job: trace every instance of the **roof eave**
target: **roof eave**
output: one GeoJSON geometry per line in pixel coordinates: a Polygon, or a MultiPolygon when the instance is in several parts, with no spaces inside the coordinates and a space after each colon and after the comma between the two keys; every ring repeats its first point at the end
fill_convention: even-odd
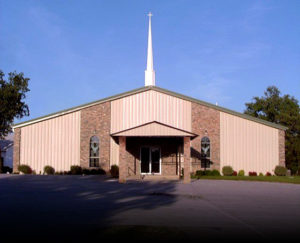
{"type": "Polygon", "coordinates": [[[238,112],[219,106],[200,100],[187,96],[162,88],[155,86],[146,86],[126,92],[88,103],[53,113],[23,122],[17,123],[13,125],[13,129],[20,127],[26,126],[31,124],[63,115],[79,110],[99,104],[110,101],[118,99],[134,94],[142,92],[149,90],[153,90],[177,97],[186,100],[206,106],[217,110],[249,120],[260,123],[264,125],[286,131],[289,128],[287,127],[257,118],[238,112]]]}

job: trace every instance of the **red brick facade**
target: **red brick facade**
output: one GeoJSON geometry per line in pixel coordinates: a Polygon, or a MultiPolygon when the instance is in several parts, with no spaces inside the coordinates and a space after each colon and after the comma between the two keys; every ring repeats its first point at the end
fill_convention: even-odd
{"type": "Polygon", "coordinates": [[[14,131],[14,142],[13,159],[13,172],[17,172],[18,171],[18,167],[20,164],[20,151],[21,135],[21,129],[19,128],[15,128],[14,131]]]}
{"type": "Polygon", "coordinates": [[[95,105],[81,110],[81,124],[80,147],[80,165],[84,168],[89,168],[89,156],[90,138],[97,135],[100,140],[100,165],[104,170],[109,171],[110,167],[110,125],[111,117],[110,106],[110,102],[106,102],[101,104],[95,105]]]}
{"type": "Polygon", "coordinates": [[[121,183],[125,183],[128,175],[128,158],[126,150],[126,137],[119,137],[119,182],[121,183]]]}
{"type": "Polygon", "coordinates": [[[284,166],[285,166],[285,131],[282,130],[278,130],[279,142],[279,165],[284,166]]]}
{"type": "Polygon", "coordinates": [[[191,175],[190,177],[191,171],[191,163],[190,165],[191,157],[191,152],[190,141],[190,137],[184,137],[184,183],[190,183],[191,179],[191,175]]]}
{"type": "Polygon", "coordinates": [[[202,169],[201,166],[200,154],[201,152],[201,139],[206,135],[210,140],[210,146],[211,150],[210,153],[211,159],[210,157],[211,164],[209,169],[215,169],[220,170],[220,113],[219,111],[196,103],[192,103],[192,132],[199,135],[191,141],[191,154],[192,172],[202,169]]]}

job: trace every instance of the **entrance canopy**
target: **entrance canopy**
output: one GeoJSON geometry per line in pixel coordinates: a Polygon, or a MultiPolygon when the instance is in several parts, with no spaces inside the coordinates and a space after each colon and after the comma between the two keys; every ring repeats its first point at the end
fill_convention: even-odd
{"type": "Polygon", "coordinates": [[[192,138],[197,136],[197,134],[192,133],[188,131],[183,130],[155,121],[148,123],[135,127],[128,129],[112,134],[110,135],[115,136],[125,136],[130,137],[130,136],[134,137],[139,136],[152,136],[160,137],[164,136],[171,137],[192,137],[192,138]]]}

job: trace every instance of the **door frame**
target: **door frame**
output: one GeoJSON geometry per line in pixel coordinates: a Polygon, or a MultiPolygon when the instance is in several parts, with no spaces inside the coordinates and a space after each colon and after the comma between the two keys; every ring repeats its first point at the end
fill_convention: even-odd
{"type": "Polygon", "coordinates": [[[141,146],[140,149],[140,174],[145,175],[161,175],[161,150],[160,146],[141,146]],[[149,148],[150,152],[149,153],[149,173],[146,173],[141,171],[142,169],[141,162],[142,164],[141,158],[142,160],[142,156],[141,154],[142,148],[149,148]],[[152,164],[151,149],[154,148],[155,148],[159,150],[159,173],[152,173],[152,164]]]}

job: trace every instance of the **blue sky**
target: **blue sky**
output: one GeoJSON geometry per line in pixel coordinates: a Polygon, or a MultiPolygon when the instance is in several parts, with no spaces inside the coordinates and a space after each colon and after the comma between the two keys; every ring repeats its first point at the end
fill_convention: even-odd
{"type": "Polygon", "coordinates": [[[154,16],[152,22],[154,61],[157,86],[184,94],[241,112],[245,109],[244,103],[250,101],[253,96],[261,96],[268,85],[276,85],[283,92],[294,96],[300,100],[300,1],[244,1],[199,1],[174,0],[166,1],[63,1],[59,0],[43,1],[8,1],[0,0],[0,68],[6,73],[12,71],[23,72],[30,80],[30,92],[27,99],[31,115],[21,120],[26,120],[140,87],[144,86],[144,72],[146,65],[147,31],[147,12],[152,11],[154,16]]]}

